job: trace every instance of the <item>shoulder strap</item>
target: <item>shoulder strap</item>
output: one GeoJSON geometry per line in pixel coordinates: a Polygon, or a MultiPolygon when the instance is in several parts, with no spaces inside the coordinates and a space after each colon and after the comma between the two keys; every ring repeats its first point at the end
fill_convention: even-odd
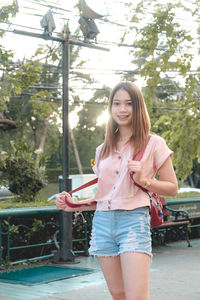
{"type": "MultiPolygon", "coordinates": [[[[144,153],[148,143],[151,137],[151,135],[149,135],[147,141],[145,148],[141,150],[141,151],[137,153],[134,159],[134,160],[139,161],[142,159],[144,153]]],[[[133,178],[134,172],[130,172],[130,176],[136,186],[143,190],[144,192],[149,193],[148,190],[139,185],[135,182],[133,178]]]]}
{"type": "Polygon", "coordinates": [[[83,189],[92,185],[93,185],[98,182],[98,178],[96,178],[82,185],[75,189],[68,192],[70,194],[74,193],[75,192],[83,189]]]}

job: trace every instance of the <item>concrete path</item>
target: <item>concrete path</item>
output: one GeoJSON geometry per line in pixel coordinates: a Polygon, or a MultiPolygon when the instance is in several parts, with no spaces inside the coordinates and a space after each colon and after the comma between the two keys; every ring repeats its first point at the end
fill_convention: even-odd
{"type": "MultiPolygon", "coordinates": [[[[154,255],[151,267],[151,300],[200,300],[200,239],[191,241],[192,247],[188,248],[185,241],[181,242],[172,243],[166,246],[153,249],[154,255]]],[[[31,300],[35,299],[42,300],[100,300],[111,300],[112,298],[109,293],[96,258],[90,257],[82,257],[75,260],[79,263],[73,266],[88,268],[95,270],[91,274],[63,280],[56,281],[45,284],[30,286],[17,285],[13,284],[0,283],[0,300],[31,300]]]]}

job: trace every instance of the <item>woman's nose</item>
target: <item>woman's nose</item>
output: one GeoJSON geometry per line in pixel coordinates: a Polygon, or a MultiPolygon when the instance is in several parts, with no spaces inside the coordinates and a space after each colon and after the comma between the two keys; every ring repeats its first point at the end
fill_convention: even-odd
{"type": "Polygon", "coordinates": [[[120,106],[120,111],[126,111],[126,105],[122,104],[120,106]]]}

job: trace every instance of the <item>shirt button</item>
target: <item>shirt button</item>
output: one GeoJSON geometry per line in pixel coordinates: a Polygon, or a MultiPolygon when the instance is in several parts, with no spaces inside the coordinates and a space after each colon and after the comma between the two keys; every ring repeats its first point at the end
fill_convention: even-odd
{"type": "Polygon", "coordinates": [[[116,174],[119,174],[119,171],[116,171],[116,174]]]}
{"type": "Polygon", "coordinates": [[[113,189],[115,190],[116,188],[114,185],[113,189]]]}
{"type": "Polygon", "coordinates": [[[118,159],[121,159],[121,156],[118,156],[118,159]]]}

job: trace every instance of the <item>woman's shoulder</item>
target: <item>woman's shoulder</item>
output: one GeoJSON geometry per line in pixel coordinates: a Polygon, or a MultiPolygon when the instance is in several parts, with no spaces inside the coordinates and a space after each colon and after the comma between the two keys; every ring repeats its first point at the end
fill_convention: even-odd
{"type": "Polygon", "coordinates": [[[158,135],[154,134],[152,134],[150,140],[152,142],[148,143],[150,144],[150,148],[151,147],[156,151],[161,151],[161,150],[165,151],[167,148],[167,150],[169,149],[167,144],[164,138],[158,135]]]}
{"type": "Polygon", "coordinates": [[[103,143],[101,144],[98,146],[97,145],[96,152],[97,152],[101,151],[102,147],[103,147],[103,143]]]}
{"type": "Polygon", "coordinates": [[[101,144],[98,146],[97,146],[96,150],[96,154],[98,157],[103,146],[103,143],[101,144]]]}
{"type": "Polygon", "coordinates": [[[151,136],[150,140],[154,143],[156,143],[161,142],[161,143],[165,142],[164,138],[156,134],[150,134],[150,138],[151,136]]]}

